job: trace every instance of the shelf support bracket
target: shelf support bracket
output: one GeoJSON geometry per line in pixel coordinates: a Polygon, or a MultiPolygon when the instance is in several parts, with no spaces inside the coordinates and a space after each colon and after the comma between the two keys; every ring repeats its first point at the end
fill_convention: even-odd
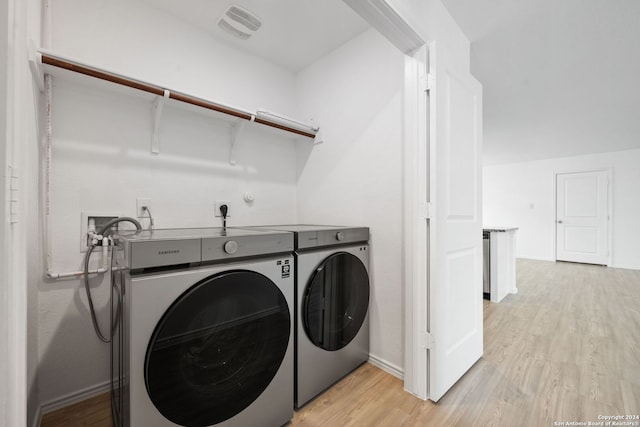
{"type": "MultiPolygon", "coordinates": [[[[237,142],[240,138],[247,123],[243,121],[241,122],[236,122],[231,125],[231,138],[229,158],[229,164],[235,167],[236,163],[234,152],[237,142]]],[[[250,120],[252,123],[255,119],[255,116],[252,115],[250,120]]]]}
{"type": "Polygon", "coordinates": [[[160,154],[159,139],[159,130],[161,118],[165,100],[169,98],[170,94],[170,90],[164,90],[164,94],[163,97],[157,96],[152,105],[153,125],[151,145],[151,154],[160,154]]]}
{"type": "Polygon", "coordinates": [[[315,131],[315,136],[313,141],[314,145],[320,144],[324,142],[324,138],[320,127],[315,121],[316,120],[310,119],[312,129],[315,131]]]}
{"type": "Polygon", "coordinates": [[[28,60],[31,73],[34,80],[39,88],[40,92],[44,92],[45,89],[44,84],[44,73],[42,65],[41,55],[36,48],[35,43],[31,38],[28,43],[28,60]]]}

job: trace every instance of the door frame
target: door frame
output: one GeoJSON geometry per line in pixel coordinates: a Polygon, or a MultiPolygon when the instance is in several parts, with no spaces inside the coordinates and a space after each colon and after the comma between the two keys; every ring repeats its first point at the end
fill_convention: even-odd
{"type": "Polygon", "coordinates": [[[402,157],[403,162],[403,232],[404,332],[404,387],[406,391],[424,400],[432,398],[430,390],[430,332],[430,288],[429,277],[433,274],[428,261],[433,237],[430,233],[431,221],[429,191],[433,189],[430,179],[435,159],[431,154],[432,148],[430,143],[435,137],[435,127],[430,123],[434,98],[428,92],[431,81],[428,77],[435,72],[429,60],[429,52],[434,52],[435,40],[425,41],[402,16],[397,13],[387,0],[343,0],[405,55],[405,73],[404,80],[402,157]]]}
{"type": "MultiPolygon", "coordinates": [[[[15,420],[15,409],[11,407],[12,403],[11,395],[17,391],[12,381],[11,370],[11,360],[18,355],[11,347],[5,344],[9,342],[9,329],[14,326],[14,317],[9,309],[13,305],[9,293],[9,287],[12,283],[9,271],[9,263],[6,257],[10,250],[9,242],[9,216],[7,212],[7,188],[6,178],[8,170],[7,154],[9,150],[11,140],[9,136],[10,104],[8,93],[10,89],[9,66],[12,62],[8,51],[0,49],[0,166],[2,181],[0,185],[0,321],[4,326],[0,328],[0,375],[0,383],[8,385],[0,389],[0,408],[2,408],[0,419],[0,425],[10,425],[9,422],[15,420]]],[[[8,46],[9,30],[12,26],[9,16],[9,2],[1,2],[0,7],[0,27],[8,29],[0,33],[0,45],[8,46]]]]}
{"type": "Polygon", "coordinates": [[[404,139],[403,143],[404,157],[404,181],[403,185],[404,211],[404,246],[405,268],[404,274],[405,292],[405,363],[404,387],[406,391],[424,400],[429,398],[429,354],[426,341],[429,322],[429,225],[427,219],[428,213],[429,175],[431,158],[429,145],[430,135],[430,98],[425,86],[429,70],[429,45],[425,45],[405,57],[404,112],[404,139]]]}
{"type": "Polygon", "coordinates": [[[0,52],[0,83],[2,87],[0,100],[3,104],[0,110],[0,164],[2,180],[0,194],[0,289],[0,318],[3,326],[0,330],[0,380],[6,386],[0,393],[0,424],[23,427],[32,414],[28,413],[27,382],[28,378],[27,351],[27,286],[26,223],[27,213],[25,208],[27,195],[21,172],[25,169],[25,143],[28,139],[29,119],[24,112],[31,98],[25,95],[30,88],[30,76],[26,59],[27,48],[26,44],[28,8],[27,2],[9,0],[0,5],[0,19],[3,29],[0,42],[8,48],[0,52]]]}
{"type": "Polygon", "coordinates": [[[606,172],[607,176],[607,214],[608,218],[607,225],[607,261],[605,265],[609,268],[612,264],[612,256],[613,252],[612,248],[613,240],[612,232],[613,226],[613,167],[599,167],[594,168],[576,169],[562,170],[558,170],[554,172],[552,177],[553,181],[553,204],[554,208],[553,217],[554,224],[553,235],[553,245],[554,261],[557,262],[558,245],[557,238],[557,207],[558,209],[557,202],[558,198],[557,189],[557,183],[558,175],[569,174],[595,172],[606,172]]]}
{"type": "Polygon", "coordinates": [[[420,103],[426,106],[423,96],[427,70],[429,45],[413,28],[386,0],[343,0],[374,28],[405,55],[405,65],[403,111],[403,138],[402,143],[403,157],[403,250],[404,266],[403,271],[404,293],[404,368],[403,377],[405,390],[423,400],[428,399],[428,354],[425,341],[428,318],[428,274],[426,261],[428,254],[428,238],[426,220],[426,193],[428,186],[429,167],[424,156],[422,164],[418,160],[422,149],[428,151],[427,145],[421,143],[429,138],[428,110],[420,109],[420,103]]]}

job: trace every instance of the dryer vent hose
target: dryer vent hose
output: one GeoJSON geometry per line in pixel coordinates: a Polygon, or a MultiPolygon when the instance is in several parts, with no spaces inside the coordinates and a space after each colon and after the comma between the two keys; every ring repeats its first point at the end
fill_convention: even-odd
{"type": "MultiPolygon", "coordinates": [[[[111,324],[110,332],[108,337],[102,333],[98,324],[92,299],[89,281],[89,261],[92,253],[96,246],[94,245],[90,245],[85,255],[84,264],[84,282],[91,316],[95,332],[100,340],[106,343],[110,343],[116,324],[111,324]]],[[[110,229],[112,226],[121,222],[129,222],[135,225],[137,231],[142,229],[141,224],[137,220],[130,217],[119,217],[107,222],[97,234],[104,236],[108,236],[110,233],[110,229]]],[[[114,321],[115,323],[119,317],[119,312],[114,321]]],[[[108,250],[107,248],[103,248],[103,250],[108,250]]],[[[120,310],[120,304],[117,309],[120,310]]]]}

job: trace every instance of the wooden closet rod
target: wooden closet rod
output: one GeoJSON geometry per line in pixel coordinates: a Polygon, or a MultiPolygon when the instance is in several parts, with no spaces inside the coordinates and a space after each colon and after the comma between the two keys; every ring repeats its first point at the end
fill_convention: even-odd
{"type": "MultiPolygon", "coordinates": [[[[41,59],[42,63],[92,77],[128,87],[150,93],[159,96],[164,96],[165,90],[164,88],[124,77],[119,75],[103,71],[75,63],[49,55],[45,53],[41,53],[41,59]]],[[[316,135],[313,133],[287,126],[283,124],[268,120],[243,111],[228,107],[195,97],[177,92],[169,91],[169,98],[182,102],[236,117],[242,119],[254,122],[313,139],[316,135]]]]}

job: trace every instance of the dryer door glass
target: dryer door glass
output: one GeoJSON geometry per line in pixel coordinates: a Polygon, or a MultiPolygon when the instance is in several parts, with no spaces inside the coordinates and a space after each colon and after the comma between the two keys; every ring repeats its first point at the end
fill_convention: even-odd
{"type": "Polygon", "coordinates": [[[340,252],[332,255],[324,260],[316,269],[311,278],[303,296],[302,311],[302,319],[306,334],[315,345],[329,351],[339,350],[349,344],[357,334],[365,319],[369,303],[369,281],[368,274],[364,265],[360,259],[350,253],[340,252]]]}
{"type": "Polygon", "coordinates": [[[158,323],[148,346],[145,363],[145,382],[150,399],[164,417],[176,424],[184,426],[203,426],[216,424],[231,418],[245,409],[264,391],[276,374],[284,358],[289,342],[291,326],[290,314],[285,297],[276,285],[266,277],[255,272],[237,270],[214,275],[196,284],[176,300],[158,323]]]}

